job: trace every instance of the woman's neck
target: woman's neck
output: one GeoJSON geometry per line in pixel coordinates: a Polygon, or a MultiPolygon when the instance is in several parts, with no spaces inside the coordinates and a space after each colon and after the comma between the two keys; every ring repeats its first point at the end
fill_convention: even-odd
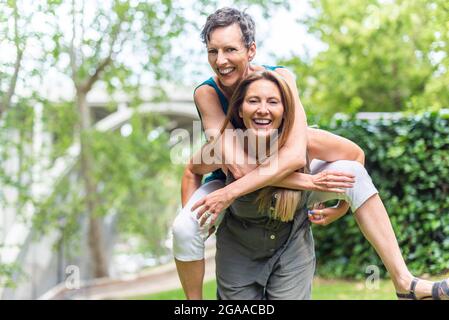
{"type": "MultiPolygon", "coordinates": [[[[231,86],[225,86],[219,81],[218,77],[216,77],[219,87],[225,95],[225,96],[229,101],[232,96],[239,83],[240,82],[238,82],[231,86]]],[[[258,70],[258,67],[249,64],[247,69],[242,78],[242,79],[246,77],[248,75],[257,70],[258,70]]]]}
{"type": "MultiPolygon", "coordinates": [[[[271,135],[267,136],[260,136],[250,133],[245,135],[247,140],[248,139],[247,143],[243,143],[245,154],[249,157],[253,158],[259,164],[272,155],[272,149],[273,151],[277,150],[278,145],[274,143],[277,142],[277,137],[272,137],[271,135]]],[[[245,132],[248,133],[248,131],[245,132]]]]}
{"type": "Polygon", "coordinates": [[[219,83],[219,85],[225,96],[229,101],[233,94],[238,84],[231,86],[232,87],[227,87],[223,85],[218,81],[219,83]]]}

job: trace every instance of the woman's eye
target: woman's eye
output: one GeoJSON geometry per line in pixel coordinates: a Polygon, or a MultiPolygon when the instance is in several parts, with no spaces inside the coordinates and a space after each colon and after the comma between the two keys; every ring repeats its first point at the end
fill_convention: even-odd
{"type": "Polygon", "coordinates": [[[255,99],[251,99],[250,98],[249,103],[256,103],[259,102],[255,99]]]}
{"type": "Polygon", "coordinates": [[[216,50],[210,50],[209,49],[208,54],[216,54],[216,50]]]}
{"type": "Polygon", "coordinates": [[[279,102],[275,100],[270,100],[269,103],[273,105],[277,104],[279,102]]]}
{"type": "Polygon", "coordinates": [[[236,51],[236,49],[234,48],[228,48],[227,51],[230,52],[236,51]]]}

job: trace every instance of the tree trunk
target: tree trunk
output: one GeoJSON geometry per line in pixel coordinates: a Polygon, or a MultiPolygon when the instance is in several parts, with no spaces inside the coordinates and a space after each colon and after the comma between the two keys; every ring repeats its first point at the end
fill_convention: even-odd
{"type": "Polygon", "coordinates": [[[96,183],[94,177],[94,158],[92,152],[90,136],[91,124],[90,113],[87,105],[86,92],[77,90],[77,103],[81,121],[80,126],[80,132],[81,174],[84,184],[86,203],[86,210],[89,218],[88,241],[89,248],[93,273],[94,277],[104,277],[108,276],[108,270],[103,240],[102,227],[102,218],[95,215],[99,204],[96,183]]]}

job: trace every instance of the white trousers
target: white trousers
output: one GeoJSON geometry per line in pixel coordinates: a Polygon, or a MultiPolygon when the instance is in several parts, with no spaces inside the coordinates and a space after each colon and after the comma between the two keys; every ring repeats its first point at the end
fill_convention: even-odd
{"type": "MultiPolygon", "coordinates": [[[[205,243],[208,236],[211,225],[207,223],[202,227],[199,226],[199,222],[196,216],[198,209],[191,213],[192,206],[199,200],[208,194],[225,186],[224,182],[220,180],[215,180],[204,184],[192,195],[185,207],[181,209],[174,221],[172,228],[173,236],[173,253],[176,259],[182,261],[194,261],[204,259],[205,243]]],[[[365,201],[378,192],[365,168],[360,163],[355,161],[341,160],[333,162],[326,162],[319,160],[313,160],[311,164],[311,174],[315,174],[324,170],[342,171],[355,175],[355,182],[353,188],[346,188],[344,193],[322,192],[310,192],[307,202],[307,207],[312,208],[315,203],[324,202],[331,200],[346,200],[354,213],[365,201]]],[[[221,214],[215,223],[216,228],[222,220],[223,214],[221,214]]]]}

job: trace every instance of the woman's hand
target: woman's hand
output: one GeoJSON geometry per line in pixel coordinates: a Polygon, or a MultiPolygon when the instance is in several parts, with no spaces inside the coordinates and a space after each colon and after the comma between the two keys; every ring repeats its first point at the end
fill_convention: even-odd
{"type": "Polygon", "coordinates": [[[355,177],[353,174],[339,171],[325,170],[311,176],[312,187],[313,191],[328,192],[344,193],[346,191],[341,188],[352,188],[355,181],[355,177]]]}
{"type": "Polygon", "coordinates": [[[313,210],[309,210],[308,213],[309,220],[314,224],[324,226],[328,225],[333,222],[345,215],[349,208],[349,204],[345,201],[340,201],[335,207],[331,207],[327,208],[322,203],[318,203],[313,206],[313,210]]]}
{"type": "Polygon", "coordinates": [[[200,208],[197,213],[197,218],[200,219],[200,226],[203,226],[206,221],[211,217],[210,224],[213,225],[218,217],[218,215],[231,205],[235,198],[232,192],[225,187],[212,192],[194,204],[191,209],[192,212],[199,208],[200,208]]]}

